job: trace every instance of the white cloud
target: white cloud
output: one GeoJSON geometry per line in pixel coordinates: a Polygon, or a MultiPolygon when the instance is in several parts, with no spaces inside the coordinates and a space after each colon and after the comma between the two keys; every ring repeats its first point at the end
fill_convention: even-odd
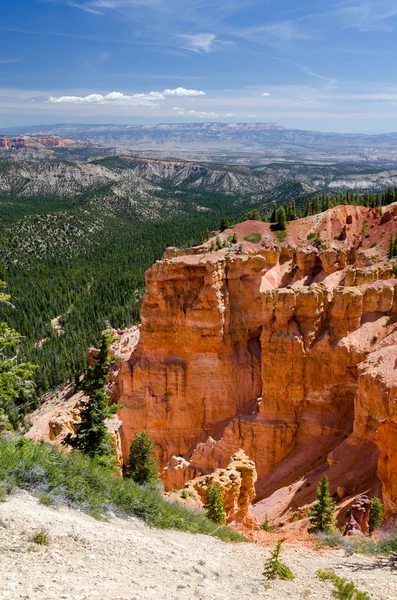
{"type": "Polygon", "coordinates": [[[266,45],[278,50],[285,47],[286,44],[312,39],[312,35],[305,31],[301,30],[296,22],[286,21],[282,21],[271,24],[264,24],[246,28],[234,30],[234,35],[245,39],[250,42],[266,45]]]}
{"type": "Polygon", "coordinates": [[[291,22],[286,21],[251,29],[252,31],[274,37],[285,41],[300,40],[304,40],[311,39],[311,35],[296,28],[296,24],[291,22]]]}
{"type": "Polygon", "coordinates": [[[90,94],[86,96],[62,96],[58,97],[52,96],[47,101],[54,104],[87,104],[91,105],[95,104],[145,106],[158,106],[157,102],[166,100],[168,96],[185,97],[194,97],[207,95],[204,91],[193,89],[186,89],[182,87],[172,89],[167,89],[162,92],[157,92],[151,91],[147,93],[139,93],[130,95],[126,95],[120,92],[115,91],[104,95],[96,93],[90,94]]]}
{"type": "Polygon", "coordinates": [[[92,94],[85,96],[65,96],[57,97],[51,96],[48,101],[49,102],[55,104],[61,104],[65,103],[72,104],[107,104],[143,106],[158,106],[156,101],[161,100],[165,100],[165,96],[158,92],[150,92],[147,94],[141,94],[125,95],[119,92],[112,92],[106,95],[96,94],[92,94]]]}
{"type": "Polygon", "coordinates": [[[85,4],[80,4],[71,0],[65,3],[67,4],[67,5],[74,8],[77,8],[89,13],[98,15],[102,15],[103,13],[85,4]]]}
{"type": "Polygon", "coordinates": [[[196,96],[201,96],[206,95],[206,92],[200,90],[192,89],[186,89],[182,87],[179,87],[175,89],[168,89],[164,90],[163,95],[166,96],[177,96],[181,97],[196,96]]]}
{"type": "Polygon", "coordinates": [[[218,118],[220,115],[214,112],[208,112],[202,111],[190,110],[185,114],[192,115],[202,118],[218,118]]]}
{"type": "Polygon", "coordinates": [[[183,40],[184,45],[183,46],[184,48],[198,53],[203,52],[207,53],[219,49],[223,46],[233,46],[232,42],[223,40],[216,37],[216,35],[211,33],[202,33],[198,34],[179,34],[177,37],[183,40]]]}
{"type": "Polygon", "coordinates": [[[3,58],[5,59],[0,58],[0,64],[7,64],[19,62],[23,59],[20,58],[9,58],[11,59],[3,58]]]}
{"type": "Polygon", "coordinates": [[[264,96],[270,96],[270,93],[265,92],[261,95],[264,96]]]}
{"type": "Polygon", "coordinates": [[[397,8],[395,0],[367,0],[363,3],[362,0],[352,0],[341,4],[331,13],[338,17],[338,22],[345,27],[353,27],[365,31],[377,30],[392,31],[395,24],[393,21],[397,14],[397,8]]]}

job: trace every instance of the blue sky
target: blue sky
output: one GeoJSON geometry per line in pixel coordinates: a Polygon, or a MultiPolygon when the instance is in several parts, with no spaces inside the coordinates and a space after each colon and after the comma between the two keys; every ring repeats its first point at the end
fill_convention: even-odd
{"type": "Polygon", "coordinates": [[[205,121],[242,122],[276,121],[288,127],[343,132],[397,132],[397,0],[305,0],[73,0],[0,0],[0,126],[56,123],[69,121],[91,123],[139,123],[205,121]]]}

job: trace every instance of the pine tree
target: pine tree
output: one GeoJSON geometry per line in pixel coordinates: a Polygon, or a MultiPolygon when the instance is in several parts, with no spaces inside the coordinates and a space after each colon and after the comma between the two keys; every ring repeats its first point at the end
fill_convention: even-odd
{"type": "Polygon", "coordinates": [[[258,210],[256,209],[252,209],[248,211],[246,217],[247,220],[254,220],[261,221],[261,218],[258,210]]]}
{"type": "Polygon", "coordinates": [[[273,205],[273,208],[270,219],[270,223],[276,223],[277,221],[277,207],[275,202],[273,205]]]}
{"type": "MultiPolygon", "coordinates": [[[[15,349],[20,343],[21,337],[14,329],[9,327],[5,322],[0,322],[0,431],[3,429],[17,428],[22,420],[23,415],[28,408],[33,408],[35,392],[32,376],[36,366],[30,363],[22,363],[18,362],[18,356],[15,349]]],[[[0,304],[5,305],[12,306],[9,301],[10,296],[5,293],[6,284],[0,280],[0,304]]]]}
{"type": "Polygon", "coordinates": [[[393,203],[395,199],[395,193],[394,189],[390,186],[389,186],[385,194],[385,200],[387,205],[393,203]]]}
{"type": "Polygon", "coordinates": [[[378,527],[383,523],[384,513],[384,509],[383,504],[378,497],[373,497],[371,503],[368,525],[369,525],[369,533],[372,534],[374,530],[378,527]]]}
{"type": "Polygon", "coordinates": [[[133,441],[130,447],[126,476],[132,479],[139,485],[142,485],[152,483],[157,479],[158,473],[158,462],[154,452],[153,442],[149,434],[145,431],[141,431],[136,433],[133,441]]]}
{"type": "Polygon", "coordinates": [[[220,229],[222,232],[226,230],[227,229],[229,229],[232,225],[228,218],[227,217],[223,217],[221,221],[220,229]]]}
{"type": "Polygon", "coordinates": [[[263,576],[268,580],[273,580],[277,578],[285,580],[291,580],[295,579],[295,575],[292,572],[288,566],[281,562],[280,558],[282,541],[280,539],[276,545],[275,549],[271,553],[270,557],[265,561],[264,568],[263,576]]]}
{"type": "Polygon", "coordinates": [[[226,520],[226,516],[224,508],[222,493],[222,489],[219,483],[217,482],[208,486],[206,491],[204,508],[205,508],[208,518],[214,522],[221,525],[225,524],[226,520]]]}
{"type": "Polygon", "coordinates": [[[286,213],[284,208],[282,206],[277,212],[277,219],[278,229],[281,230],[285,230],[286,228],[286,213]]]}
{"type": "Polygon", "coordinates": [[[389,245],[388,254],[388,258],[391,259],[395,256],[395,251],[396,239],[393,234],[392,234],[390,238],[389,245]]]}
{"type": "Polygon", "coordinates": [[[89,397],[81,413],[81,422],[74,437],[70,433],[65,439],[65,443],[92,457],[100,457],[107,466],[114,466],[114,449],[111,442],[111,437],[104,420],[111,417],[119,409],[121,405],[108,405],[108,394],[106,387],[109,377],[109,367],[110,363],[109,350],[112,339],[110,331],[104,331],[101,338],[100,347],[94,367],[89,366],[79,388],[89,397]]]}
{"type": "Polygon", "coordinates": [[[269,533],[272,533],[272,531],[267,514],[265,514],[264,520],[261,526],[259,527],[263,530],[269,533]]]}
{"type": "Polygon", "coordinates": [[[236,244],[238,241],[238,239],[236,233],[234,232],[231,240],[232,244],[236,244]]]}
{"type": "Polygon", "coordinates": [[[311,509],[309,509],[308,514],[309,520],[312,525],[311,531],[323,531],[327,532],[332,531],[335,521],[334,515],[335,507],[335,503],[332,499],[329,490],[329,482],[328,478],[325,474],[317,486],[316,491],[316,501],[311,509]]]}

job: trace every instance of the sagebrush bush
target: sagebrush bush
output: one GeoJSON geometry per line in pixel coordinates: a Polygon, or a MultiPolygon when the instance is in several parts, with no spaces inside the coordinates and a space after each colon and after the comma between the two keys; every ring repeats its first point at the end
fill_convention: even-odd
{"type": "Polygon", "coordinates": [[[104,517],[109,510],[123,514],[133,514],[145,520],[147,524],[164,529],[168,528],[200,533],[212,534],[225,541],[247,541],[244,537],[224,527],[217,529],[214,533],[214,525],[204,514],[190,510],[180,503],[167,501],[162,497],[160,485],[140,487],[130,479],[117,479],[110,470],[100,464],[100,459],[89,457],[75,450],[70,453],[61,448],[48,447],[44,443],[34,444],[23,438],[19,440],[5,440],[0,438],[0,493],[7,494],[17,487],[41,495],[45,494],[54,505],[64,505],[82,510],[98,518],[104,517]]]}

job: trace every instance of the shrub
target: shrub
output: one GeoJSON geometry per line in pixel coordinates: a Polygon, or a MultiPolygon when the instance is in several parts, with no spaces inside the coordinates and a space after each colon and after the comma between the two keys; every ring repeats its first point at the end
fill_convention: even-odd
{"type": "Polygon", "coordinates": [[[284,231],[276,230],[275,233],[278,239],[281,243],[285,241],[287,235],[286,231],[284,231]]]}
{"type": "Polygon", "coordinates": [[[0,439],[0,491],[3,490],[4,495],[10,493],[16,486],[39,495],[45,493],[54,505],[64,505],[84,511],[97,518],[103,518],[109,510],[122,515],[134,515],[145,520],[148,525],[163,529],[174,529],[196,533],[204,533],[213,535],[225,541],[247,541],[244,537],[224,527],[217,529],[214,533],[214,525],[203,513],[191,511],[179,502],[169,502],[163,498],[159,486],[141,487],[130,479],[117,479],[108,468],[102,466],[98,457],[91,458],[75,450],[68,454],[61,448],[47,447],[44,443],[34,444],[24,440],[23,445],[13,440],[4,440],[0,439]]]}
{"type": "Polygon", "coordinates": [[[236,233],[233,233],[233,235],[231,239],[231,243],[234,244],[235,244],[239,241],[238,240],[236,233]]]}
{"type": "Polygon", "coordinates": [[[217,483],[211,484],[207,487],[204,507],[207,513],[207,517],[214,522],[218,524],[224,524],[226,521],[226,516],[224,508],[222,493],[222,489],[219,483],[215,482],[217,483]]]}
{"type": "Polygon", "coordinates": [[[373,497],[371,502],[371,506],[370,511],[368,525],[369,523],[369,533],[372,534],[374,530],[382,524],[384,516],[384,510],[383,504],[378,497],[373,497]]]}
{"type": "Polygon", "coordinates": [[[263,530],[269,533],[273,532],[272,531],[272,530],[269,523],[268,515],[266,514],[265,513],[265,517],[263,522],[261,526],[259,527],[263,530]]]}
{"type": "Polygon", "coordinates": [[[397,276],[397,265],[395,262],[392,267],[393,274],[396,276],[397,276]]]}
{"type": "Polygon", "coordinates": [[[48,545],[49,541],[48,536],[45,531],[40,531],[32,535],[31,540],[34,543],[38,545],[48,545]]]}
{"type": "Polygon", "coordinates": [[[316,501],[311,509],[309,509],[308,514],[309,520],[312,525],[311,531],[322,531],[328,532],[333,530],[335,522],[334,513],[335,507],[335,503],[332,499],[329,490],[329,482],[328,478],[325,474],[317,486],[316,491],[316,501]]]}
{"type": "Polygon", "coordinates": [[[278,541],[275,548],[271,553],[269,558],[265,562],[263,574],[266,580],[273,580],[277,578],[288,580],[292,580],[296,577],[294,575],[287,565],[283,564],[280,560],[281,548],[282,541],[278,541]]]}
{"type": "Polygon", "coordinates": [[[329,570],[325,571],[317,571],[317,577],[322,581],[331,580],[333,583],[335,588],[333,591],[333,595],[335,599],[342,600],[370,600],[370,596],[364,592],[359,591],[355,586],[354,583],[346,581],[345,579],[338,576],[332,571],[329,570]]]}
{"type": "Polygon", "coordinates": [[[145,431],[135,433],[135,438],[131,444],[130,449],[126,476],[131,478],[135,482],[140,485],[152,483],[158,478],[158,461],[154,454],[153,442],[150,435],[145,431]]]}
{"type": "Polygon", "coordinates": [[[316,535],[318,542],[318,548],[331,547],[343,547],[350,541],[345,537],[338,531],[333,531],[331,532],[321,532],[316,535]]]}
{"type": "Polygon", "coordinates": [[[260,242],[262,237],[260,233],[253,233],[244,237],[244,240],[248,242],[255,243],[255,244],[260,242]]]}
{"type": "Polygon", "coordinates": [[[40,504],[47,505],[45,506],[51,505],[51,498],[46,494],[42,494],[39,496],[39,500],[40,504]]]}

